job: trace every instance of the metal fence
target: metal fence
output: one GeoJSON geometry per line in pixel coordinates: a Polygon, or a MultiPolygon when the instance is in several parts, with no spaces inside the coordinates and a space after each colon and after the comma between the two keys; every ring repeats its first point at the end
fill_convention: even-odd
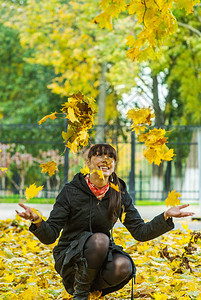
{"type": "MultiPolygon", "coordinates": [[[[129,126],[122,126],[116,125],[106,125],[98,128],[94,127],[90,134],[90,144],[95,143],[95,138],[100,131],[104,131],[104,142],[111,143],[116,149],[118,153],[117,175],[127,183],[129,191],[134,199],[139,200],[164,200],[171,189],[181,193],[183,201],[198,202],[200,195],[200,157],[201,153],[200,144],[201,127],[189,127],[191,126],[166,128],[168,132],[168,148],[174,148],[176,155],[172,161],[168,162],[162,162],[160,166],[150,165],[143,155],[144,144],[139,142],[134,133],[130,130],[129,126]]],[[[0,181],[0,196],[1,198],[9,195],[23,193],[24,187],[35,182],[45,187],[39,196],[43,197],[55,197],[58,192],[65,183],[71,180],[76,173],[83,167],[85,159],[85,149],[81,150],[78,154],[74,155],[68,151],[61,155],[64,150],[64,146],[61,135],[62,130],[65,130],[66,124],[60,122],[55,120],[55,124],[41,126],[29,124],[0,124],[0,149],[4,149],[0,154],[0,166],[8,167],[8,174],[1,174],[0,181]],[[59,166],[58,173],[50,178],[47,174],[41,174],[39,164],[45,162],[56,159],[59,166]]]]}

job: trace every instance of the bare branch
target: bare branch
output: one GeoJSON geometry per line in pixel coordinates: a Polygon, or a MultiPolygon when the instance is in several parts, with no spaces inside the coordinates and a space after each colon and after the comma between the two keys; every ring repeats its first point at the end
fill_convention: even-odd
{"type": "Polygon", "coordinates": [[[181,22],[177,22],[179,26],[186,28],[195,33],[200,37],[201,37],[201,32],[197,29],[187,24],[181,22]]]}

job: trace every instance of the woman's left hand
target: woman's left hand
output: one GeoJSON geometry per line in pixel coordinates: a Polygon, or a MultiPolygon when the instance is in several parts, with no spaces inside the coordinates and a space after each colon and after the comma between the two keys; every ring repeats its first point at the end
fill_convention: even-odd
{"type": "Polygon", "coordinates": [[[189,206],[189,204],[185,204],[183,205],[177,206],[169,208],[164,214],[165,220],[166,220],[170,217],[174,217],[178,218],[192,216],[195,214],[192,212],[187,212],[180,210],[189,206]]]}

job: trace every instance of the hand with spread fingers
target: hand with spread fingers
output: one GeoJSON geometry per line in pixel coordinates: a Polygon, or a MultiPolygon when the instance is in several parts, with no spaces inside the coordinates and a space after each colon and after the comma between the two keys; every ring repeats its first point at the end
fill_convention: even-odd
{"type": "Polygon", "coordinates": [[[183,205],[176,206],[174,207],[170,207],[164,214],[165,220],[166,220],[171,217],[181,218],[184,217],[193,216],[194,214],[195,213],[191,212],[182,211],[182,209],[188,207],[189,205],[190,204],[185,204],[183,205]]]}
{"type": "Polygon", "coordinates": [[[33,222],[31,223],[38,221],[39,221],[39,219],[41,220],[40,216],[39,216],[33,212],[31,208],[21,203],[17,204],[22,207],[26,211],[20,212],[16,210],[15,210],[18,215],[23,218],[27,220],[29,220],[33,222]]]}

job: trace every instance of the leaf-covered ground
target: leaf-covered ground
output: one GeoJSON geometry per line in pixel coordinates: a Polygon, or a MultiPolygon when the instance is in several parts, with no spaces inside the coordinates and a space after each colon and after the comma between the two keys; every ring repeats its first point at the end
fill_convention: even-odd
{"type": "MultiPolygon", "coordinates": [[[[193,299],[197,300],[201,299],[201,233],[189,231],[186,227],[182,230],[175,230],[149,242],[138,242],[132,239],[131,235],[123,228],[117,228],[114,233],[116,243],[121,244],[124,248],[133,258],[137,268],[136,284],[134,286],[134,299],[159,299],[163,300],[170,299],[193,299]]],[[[72,299],[72,297],[66,293],[62,285],[61,279],[54,269],[54,263],[52,255],[52,250],[54,245],[47,246],[40,243],[28,230],[28,222],[22,221],[18,216],[13,220],[1,221],[0,228],[1,232],[0,241],[0,291],[1,299],[11,300],[18,299],[26,300],[49,299],[72,299]]],[[[102,299],[130,299],[131,295],[131,282],[121,290],[101,298],[102,299]]],[[[99,299],[98,295],[92,294],[90,299],[99,299]]]]}

